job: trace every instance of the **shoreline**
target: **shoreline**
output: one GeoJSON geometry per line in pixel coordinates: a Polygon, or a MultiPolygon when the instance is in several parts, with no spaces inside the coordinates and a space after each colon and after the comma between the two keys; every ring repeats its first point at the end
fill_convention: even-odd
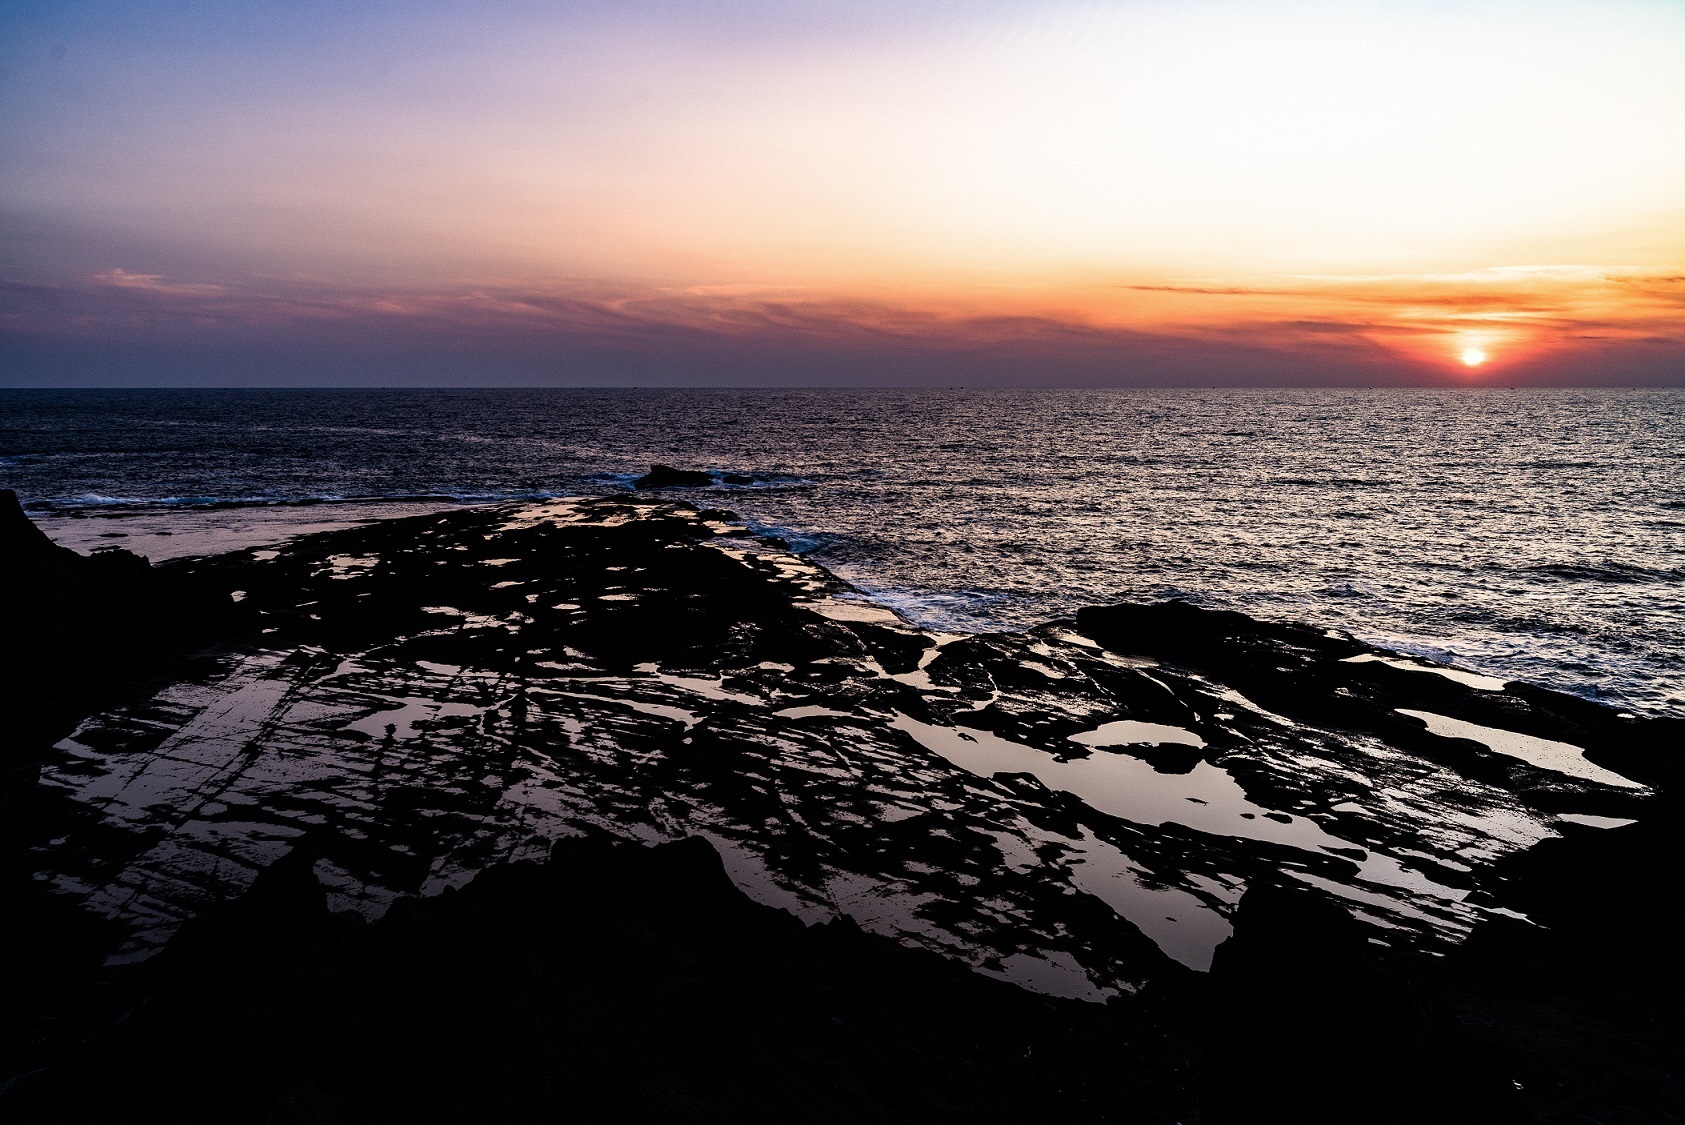
{"type": "MultiPolygon", "coordinates": [[[[138,553],[158,565],[250,549],[269,549],[295,538],[413,516],[514,504],[656,494],[630,489],[631,473],[602,491],[547,494],[542,497],[428,497],[229,501],[217,503],[149,506],[141,501],[114,507],[66,508],[28,511],[55,543],[83,553],[114,547],[138,553]]],[[[960,593],[872,588],[869,583],[855,595],[885,607],[926,631],[974,633],[1033,630],[1040,622],[1001,622],[950,607],[967,600],[960,593]]],[[[1376,651],[1409,665],[1450,666],[1460,674],[1502,679],[1504,672],[1490,661],[1470,660],[1441,645],[1409,641],[1369,630],[1347,627],[1345,632],[1376,651]]],[[[1597,675],[1588,672],[1586,685],[1568,692],[1590,701],[1652,718],[1682,717],[1674,704],[1602,700],[1594,685],[1597,675]]],[[[681,487],[675,496],[707,508],[713,502],[731,502],[736,494],[715,487],[701,491],[681,487]]],[[[1196,597],[1194,603],[1215,611],[1249,612],[1220,598],[1196,597]]],[[[757,534],[774,537],[797,534],[747,521],[757,534]]],[[[791,549],[805,557],[807,547],[791,549]]]]}
{"type": "Polygon", "coordinates": [[[372,522],[499,503],[503,501],[466,501],[440,498],[425,500],[361,500],[263,503],[145,508],[106,508],[30,513],[56,544],[84,553],[107,547],[118,547],[144,556],[156,564],[274,546],[296,537],[366,525],[372,522]]]}

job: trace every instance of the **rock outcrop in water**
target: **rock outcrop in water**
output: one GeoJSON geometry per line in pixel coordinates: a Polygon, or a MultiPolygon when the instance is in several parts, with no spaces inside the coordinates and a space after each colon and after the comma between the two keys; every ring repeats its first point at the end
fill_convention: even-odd
{"type": "MultiPolygon", "coordinates": [[[[710,473],[693,470],[683,470],[665,464],[657,463],[652,466],[650,471],[633,482],[635,488],[641,490],[654,490],[677,487],[708,487],[717,483],[710,473]]],[[[749,479],[738,476],[734,482],[743,483],[749,479]]]]}
{"type": "MultiPolygon", "coordinates": [[[[944,959],[886,960],[888,945],[833,926],[814,931],[732,899],[686,844],[699,893],[783,953],[726,966],[720,935],[690,934],[684,951],[621,958],[621,1004],[691,980],[744,979],[779,1002],[750,1019],[829,1019],[836,1003],[788,996],[792,979],[877,997],[861,979],[912,964],[910,994],[944,999],[842,1020],[862,1029],[855,1087],[757,1044],[743,1050],[793,1067],[812,1104],[871,1117],[848,1090],[895,1089],[885,1112],[1036,1119],[1177,1120],[1202,1099],[1208,1120],[1549,1120],[1566,1105],[1614,1119],[1671,1104],[1678,1025],[1643,1017],[1668,990],[1666,916],[1567,879],[1598,855],[1619,856],[1635,892],[1677,853],[1677,723],[1624,717],[1586,701],[1380,652],[1344,636],[1175,605],[1100,608],[1023,633],[956,637],[919,630],[719,512],[629,497],[462,511],[377,524],[172,567],[168,581],[210,604],[237,605],[248,630],[147,698],[94,714],[42,757],[36,799],[52,811],[52,845],[22,848],[15,862],[107,939],[119,966],[87,977],[95,994],[172,997],[93,1050],[78,1042],[122,1013],[85,998],[14,1040],[13,1069],[45,1068],[15,1089],[37,1110],[141,1064],[143,1044],[245,1026],[288,995],[270,1051],[329,1043],[304,1086],[263,1078],[283,1102],[315,1090],[345,1114],[401,1072],[345,1058],[351,1044],[400,1027],[385,1010],[304,998],[414,987],[416,964],[444,964],[452,982],[416,1027],[487,1020],[536,1047],[516,1086],[569,1081],[556,1054],[580,1027],[488,986],[515,963],[561,993],[580,987],[543,935],[600,918],[593,950],[671,927],[655,902],[677,895],[667,861],[593,843],[540,865],[558,840],[708,841],[738,888],[811,924],[846,915],[866,931],[944,959]],[[288,870],[308,982],[263,995],[212,997],[205,983],[259,938],[237,926],[195,938],[249,888],[263,906],[288,870]],[[956,1094],[968,1065],[1013,1053],[1004,1031],[979,1031],[978,1055],[955,1049],[942,1009],[971,1012],[979,1029],[1025,1020],[1023,1003],[1055,1014],[1039,1047],[1111,1069],[1123,1101],[1086,1087],[1063,1062],[987,1066],[996,1082],[970,1102],[956,1094]],[[1607,956],[1595,914],[1610,909],[1637,935],[1622,966],[1555,972],[1566,959],[1607,956]],[[600,862],[616,872],[582,916],[539,901],[600,862]],[[808,962],[840,940],[854,969],[833,980],[808,962]],[[470,966],[499,942],[500,925],[522,935],[491,973],[470,966]],[[1044,1000],[941,965],[967,965],[1057,999],[1044,1000]],[[1600,1059],[1621,1089],[1555,1059],[1600,1059]],[[1571,982],[1619,979],[1631,994],[1571,982]]],[[[688,1083],[684,1051],[665,1045],[648,1064],[702,1120],[755,1108],[688,1083]]],[[[474,1059],[437,1065],[439,1106],[494,1085],[474,1059]]],[[[666,1033],[651,1016],[613,1042],[666,1033]]],[[[797,1035],[776,1050],[824,1051],[797,1035]]]]}

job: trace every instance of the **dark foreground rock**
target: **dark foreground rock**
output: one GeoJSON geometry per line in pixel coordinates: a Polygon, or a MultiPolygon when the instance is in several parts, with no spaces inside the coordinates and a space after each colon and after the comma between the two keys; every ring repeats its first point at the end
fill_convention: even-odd
{"type": "Polygon", "coordinates": [[[1514,1088],[1480,1043],[1448,1018],[1432,983],[1419,977],[1425,967],[1378,957],[1350,915],[1331,903],[1300,889],[1262,885],[1249,890],[1235,913],[1235,935],[1218,948],[1211,972],[1205,1018],[1201,1091],[1205,1125],[1258,1122],[1423,1122],[1448,1119],[1493,1122],[1530,1120],[1514,1088]]]}
{"type": "MultiPolygon", "coordinates": [[[[92,625],[64,640],[38,614],[25,638],[34,651],[154,675],[155,684],[53,709],[51,690],[10,700],[25,728],[67,737],[36,740],[23,793],[33,827],[11,844],[13,976],[43,982],[7,1020],[4,1072],[35,1075],[8,1088],[40,1118],[73,1103],[98,1116],[123,1087],[209,1115],[255,1113],[240,1090],[263,1091],[265,1113],[362,1120],[377,1101],[453,1112],[506,1086],[514,1120],[556,1088],[607,1114],[728,1119],[792,1100],[845,1120],[900,1114],[1006,1120],[1184,1120],[1230,1121],[1667,1120],[1678,1113],[1677,806],[1680,725],[1376,650],[1347,636],[1174,604],[1107,607],[1021,633],[958,637],[919,630],[721,512],[626,496],[469,510],[374,524],[159,570],[124,562],[145,604],[213,607],[138,649],[92,625]],[[572,842],[582,835],[675,846],[654,851],[572,842]],[[835,1016],[859,1038],[811,1038],[835,1016]],[[190,662],[181,655],[215,632],[219,647],[190,662]],[[203,1050],[216,1068],[173,1063],[203,1050]]],[[[34,590],[98,623],[116,601],[55,577],[116,564],[59,556],[18,528],[18,604],[34,590]]]]}
{"type": "Polygon", "coordinates": [[[813,927],[740,895],[709,845],[695,838],[650,848],[595,837],[560,842],[548,862],[515,864],[484,873],[461,891],[402,903],[371,927],[330,913],[306,852],[294,853],[267,871],[241,901],[186,926],[165,951],[118,986],[133,1007],[94,1041],[24,1081],[8,1105],[10,1121],[643,1121],[1022,1122],[1177,1121],[1193,1112],[1188,1050],[1175,1029],[1145,1020],[1140,1009],[1044,998],[862,932],[847,918],[813,927]]]}
{"type": "Polygon", "coordinates": [[[88,714],[152,692],[180,671],[188,653],[239,628],[237,609],[225,591],[181,573],[157,569],[130,552],[114,548],[86,556],[56,545],[26,517],[13,490],[0,489],[0,1015],[0,1058],[18,1059],[44,1019],[64,1006],[103,961],[120,932],[38,882],[31,856],[78,818],[63,790],[41,786],[38,776],[52,746],[88,714]]]}
{"type": "Polygon", "coordinates": [[[1685,975],[1679,950],[1685,933],[1685,905],[1677,891],[1677,874],[1685,863],[1685,837],[1677,803],[1657,816],[1608,831],[1583,827],[1513,856],[1500,865],[1505,901],[1530,921],[1500,916],[1483,924],[1436,968],[1447,1011],[1478,1043],[1492,1071],[1510,1076],[1533,1120],[1550,1122],[1664,1122],[1685,1120],[1685,975]]]}
{"type": "Polygon", "coordinates": [[[14,491],[0,488],[0,705],[7,717],[8,737],[0,768],[16,767],[21,759],[66,733],[91,708],[120,699],[127,687],[166,672],[171,655],[229,632],[235,625],[234,606],[225,592],[176,571],[153,568],[145,558],[115,547],[86,556],[55,544],[27,518],[14,491]]]}

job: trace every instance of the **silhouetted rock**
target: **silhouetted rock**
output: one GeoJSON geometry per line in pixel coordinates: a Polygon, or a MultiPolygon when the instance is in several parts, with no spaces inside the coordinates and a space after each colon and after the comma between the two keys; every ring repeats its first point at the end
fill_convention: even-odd
{"type": "Polygon", "coordinates": [[[1042,997],[862,932],[847,918],[811,928],[736,891],[711,846],[696,837],[652,848],[592,837],[559,842],[546,864],[520,863],[486,871],[462,891],[400,903],[372,928],[326,914],[303,852],[264,873],[246,897],[183,930],[162,955],[119,984],[133,1008],[94,1038],[70,1046],[9,1098],[8,1120],[242,1121],[405,1120],[629,1121],[1018,1122],[1176,1121],[1191,1109],[1188,1059],[1177,1042],[1125,1009],[1042,997]]]}
{"type": "Polygon", "coordinates": [[[88,826],[87,845],[101,851],[115,842],[66,793],[38,783],[43,756],[89,712],[114,705],[175,670],[183,654],[239,624],[227,593],[181,572],[161,572],[130,552],[112,549],[86,556],[55,544],[27,518],[12,490],[0,490],[0,1010],[0,1067],[20,1065],[39,1036],[87,1002],[95,972],[121,936],[104,919],[88,913],[38,879],[29,857],[49,849],[75,825],[88,826]]]}
{"type": "Polygon", "coordinates": [[[1481,924],[1446,960],[1448,1003],[1464,1033],[1520,1091],[1520,1100],[1541,1119],[1636,1123],[1685,1119],[1685,973],[1678,953],[1685,930],[1685,905],[1673,890],[1685,859],[1685,825],[1672,807],[1663,814],[1612,830],[1568,825],[1563,837],[1548,840],[1501,863],[1496,893],[1505,906],[1526,918],[1498,915],[1481,924]]]}
{"type": "Polygon", "coordinates": [[[1194,670],[1295,721],[1351,730],[1449,766],[1472,780],[1510,788],[1531,808],[1639,819],[1623,828],[1557,822],[1555,835],[1499,861],[1472,901],[1515,912],[1487,914],[1443,961],[1402,958],[1325,898],[1267,883],[1253,883],[1234,918],[1235,936],[1216,951],[1210,984],[1214,995],[1204,1089],[1207,1121],[1442,1120],[1457,1112],[1473,1120],[1651,1121],[1685,1119],[1685,997],[1676,949],[1685,926],[1677,897],[1664,892],[1685,860],[1676,794],[1685,755],[1685,722],[1666,718],[1636,720],[1586,700],[1521,683],[1477,685],[1342,636],[1176,603],[1084,609],[1078,626],[1112,650],[1194,670]],[[1492,751],[1481,741],[1428,734],[1407,711],[1449,717],[1476,735],[1524,734],[1583,749],[1586,762],[1615,770],[1649,790],[1571,786],[1563,775],[1492,751]]]}
{"type": "Polygon", "coordinates": [[[43,563],[66,562],[68,557],[76,557],[75,552],[56,544],[27,517],[14,490],[0,488],[0,565],[10,570],[43,563]]]}
{"type": "Polygon", "coordinates": [[[12,490],[0,490],[0,714],[6,714],[11,733],[6,750],[11,754],[42,749],[95,700],[110,699],[123,682],[161,672],[166,655],[235,627],[236,619],[229,596],[176,570],[155,570],[146,559],[120,548],[106,548],[86,556],[55,544],[28,519],[12,490]]]}
{"type": "Polygon", "coordinates": [[[1421,985],[1384,966],[1365,934],[1345,910],[1304,890],[1262,884],[1247,891],[1234,918],[1235,934],[1217,949],[1210,974],[1205,1056],[1201,1079],[1202,1121],[1210,1125],[1274,1122],[1330,1123],[1526,1120],[1500,1077],[1481,1070],[1453,1038],[1421,985]]]}
{"type": "Polygon", "coordinates": [[[634,488],[641,490],[649,490],[676,487],[707,487],[716,483],[714,477],[706,472],[678,469],[668,465],[657,463],[652,466],[650,471],[633,482],[634,488]]]}

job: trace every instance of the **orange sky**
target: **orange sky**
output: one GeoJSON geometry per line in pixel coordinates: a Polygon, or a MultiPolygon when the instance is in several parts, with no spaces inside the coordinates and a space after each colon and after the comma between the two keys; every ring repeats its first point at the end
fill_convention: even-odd
{"type": "MultiPolygon", "coordinates": [[[[978,348],[1026,340],[1050,356],[1070,340],[1261,350],[1354,379],[1567,380],[1582,355],[1588,380],[1685,381],[1685,6],[1677,3],[1187,3],[773,4],[496,6],[476,15],[422,5],[401,22],[359,5],[191,20],[151,5],[22,6],[6,27],[4,329],[32,364],[77,341],[240,347],[260,369],[285,373],[289,331],[378,344],[407,329],[495,348],[496,333],[597,342],[702,334],[721,346],[834,349],[841,340],[978,348]]],[[[558,359],[556,378],[589,377],[558,359]]]]}

